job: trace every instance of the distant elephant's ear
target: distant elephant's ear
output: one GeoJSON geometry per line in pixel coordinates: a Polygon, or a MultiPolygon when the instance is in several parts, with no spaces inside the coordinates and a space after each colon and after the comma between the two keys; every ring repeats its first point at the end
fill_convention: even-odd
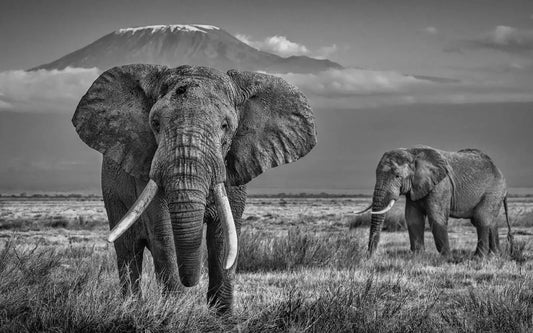
{"type": "Polygon", "coordinates": [[[292,162],[307,154],[316,145],[316,133],[313,114],[305,96],[295,87],[278,77],[258,73],[230,70],[228,74],[236,85],[238,93],[239,124],[226,159],[227,176],[230,184],[235,185],[245,184],[260,174],[269,169],[283,164],[292,162]]]}
{"type": "Polygon", "coordinates": [[[440,152],[431,148],[415,148],[410,150],[415,158],[415,169],[412,181],[412,184],[410,192],[410,198],[414,201],[421,199],[430,193],[436,185],[446,177],[448,168],[447,166],[447,162],[440,152]]]}
{"type": "Polygon", "coordinates": [[[167,68],[163,66],[147,65],[127,65],[109,69],[98,77],[80,101],[74,114],[72,121],[80,137],[86,144],[100,152],[122,166],[125,171],[134,176],[147,177],[149,172],[152,158],[157,146],[148,121],[150,110],[156,100],[159,83],[167,68]]]}

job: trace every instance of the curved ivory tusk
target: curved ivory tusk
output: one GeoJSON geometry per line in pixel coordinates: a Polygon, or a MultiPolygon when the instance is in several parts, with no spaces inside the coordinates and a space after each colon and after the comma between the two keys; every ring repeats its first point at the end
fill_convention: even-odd
{"type": "Polygon", "coordinates": [[[151,179],[133,205],[115,227],[113,228],[108,237],[108,242],[113,242],[121,236],[126,230],[132,226],[141,215],[153,199],[158,191],[158,187],[156,183],[151,179]]]}
{"type": "Polygon", "coordinates": [[[224,266],[224,269],[228,269],[233,266],[237,257],[238,248],[237,241],[237,235],[234,221],[229,202],[225,188],[224,183],[217,183],[214,188],[214,195],[220,222],[221,221],[224,233],[226,248],[226,254],[224,266]]]}
{"type": "Polygon", "coordinates": [[[395,203],[395,199],[391,200],[389,204],[383,209],[379,211],[371,211],[371,214],[375,215],[376,214],[383,214],[387,212],[392,208],[395,203]]]}
{"type": "Polygon", "coordinates": [[[352,213],[359,215],[364,213],[372,208],[372,204],[371,203],[368,207],[360,211],[355,211],[352,213]]]}

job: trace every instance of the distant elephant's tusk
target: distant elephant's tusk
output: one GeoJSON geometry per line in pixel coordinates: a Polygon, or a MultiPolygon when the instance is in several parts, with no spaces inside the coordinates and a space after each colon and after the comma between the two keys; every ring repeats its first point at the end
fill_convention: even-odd
{"type": "Polygon", "coordinates": [[[158,190],[158,185],[151,179],[133,205],[126,214],[112,230],[109,235],[108,242],[113,242],[117,239],[128,229],[134,224],[148,206],[155,196],[158,190]]]}
{"type": "Polygon", "coordinates": [[[371,211],[371,214],[375,215],[378,214],[383,214],[387,212],[392,208],[395,203],[395,199],[391,200],[389,204],[383,209],[379,211],[371,211]]]}
{"type": "Polygon", "coordinates": [[[355,211],[352,213],[359,215],[364,213],[372,208],[372,204],[371,203],[368,207],[360,211],[355,211]]]}
{"type": "Polygon", "coordinates": [[[232,267],[236,261],[238,249],[236,228],[231,210],[224,183],[218,183],[214,188],[214,193],[219,219],[222,224],[225,239],[226,251],[224,269],[228,269],[232,267]]]}

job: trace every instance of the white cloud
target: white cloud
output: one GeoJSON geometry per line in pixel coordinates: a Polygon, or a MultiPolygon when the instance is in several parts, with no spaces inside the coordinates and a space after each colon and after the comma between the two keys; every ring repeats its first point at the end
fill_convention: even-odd
{"type": "Polygon", "coordinates": [[[321,47],[314,52],[304,45],[291,41],[286,36],[274,36],[268,37],[261,41],[254,41],[250,36],[242,34],[237,34],[236,37],[237,38],[250,46],[262,51],[273,53],[283,57],[296,56],[301,56],[303,55],[315,58],[323,59],[332,55],[338,51],[336,44],[321,47]]]}
{"type": "Polygon", "coordinates": [[[21,112],[73,112],[79,100],[99,74],[99,70],[96,68],[89,69],[68,67],[63,70],[46,70],[30,71],[16,70],[0,72],[0,110],[7,110],[21,112]]]}
{"type": "Polygon", "coordinates": [[[391,105],[428,104],[453,104],[507,102],[520,102],[533,101],[533,94],[528,88],[511,81],[501,80],[497,82],[488,80],[462,81],[449,79],[407,75],[393,71],[383,71],[348,68],[343,70],[332,69],[314,74],[300,74],[290,73],[277,75],[298,86],[309,98],[313,107],[334,108],[349,108],[353,109],[391,105]]]}
{"type": "Polygon", "coordinates": [[[510,53],[520,53],[533,51],[533,30],[520,29],[509,26],[499,25],[493,30],[487,33],[482,37],[468,41],[466,41],[467,46],[474,48],[488,48],[510,53]]]}
{"type": "Polygon", "coordinates": [[[433,35],[438,33],[438,29],[437,28],[432,26],[429,26],[424,28],[424,32],[428,33],[429,34],[433,35]]]}
{"type": "Polygon", "coordinates": [[[319,59],[326,59],[338,52],[338,48],[336,44],[332,44],[331,46],[325,46],[321,47],[314,53],[313,57],[319,59]]]}
{"type": "Polygon", "coordinates": [[[386,71],[366,70],[350,68],[344,69],[331,69],[314,74],[302,74],[296,73],[280,74],[279,76],[296,85],[306,92],[314,95],[328,97],[350,96],[399,93],[410,87],[435,84],[433,82],[425,80],[421,80],[411,76],[392,71],[386,71]]]}

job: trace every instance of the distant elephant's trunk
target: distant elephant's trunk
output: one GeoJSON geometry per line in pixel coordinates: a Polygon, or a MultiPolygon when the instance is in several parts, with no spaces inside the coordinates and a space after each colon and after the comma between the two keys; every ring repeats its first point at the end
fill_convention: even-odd
{"type": "MultiPolygon", "coordinates": [[[[385,214],[371,214],[371,222],[369,238],[368,251],[371,254],[373,254],[377,248],[379,242],[382,226],[385,218],[385,214]]],[[[373,196],[372,203],[372,211],[377,212],[384,209],[386,204],[385,201],[386,193],[380,186],[376,185],[373,196]]]]}

